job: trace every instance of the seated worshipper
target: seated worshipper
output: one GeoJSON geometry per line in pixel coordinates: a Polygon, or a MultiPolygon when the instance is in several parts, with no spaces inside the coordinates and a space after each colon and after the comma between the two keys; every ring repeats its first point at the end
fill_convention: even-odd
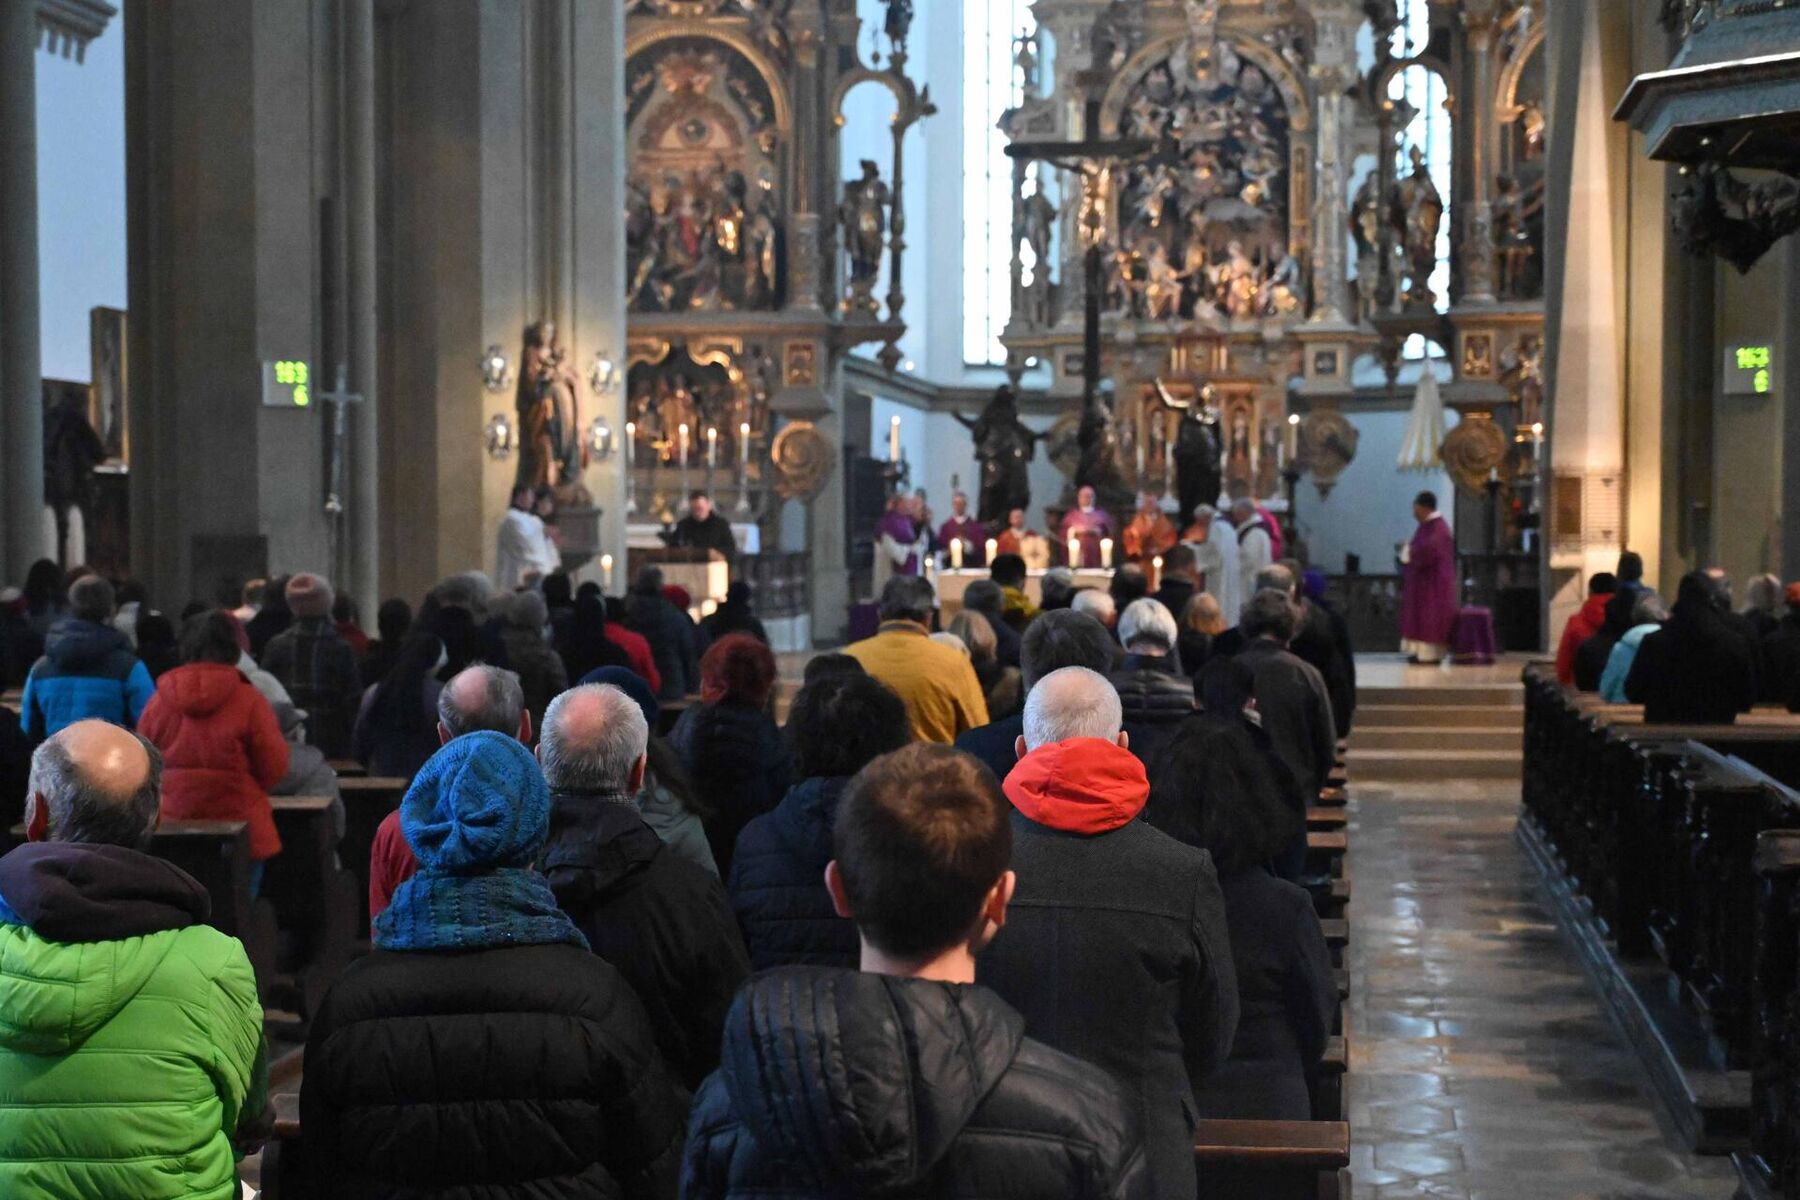
{"type": "MultiPolygon", "coordinates": [[[[1194,680],[1203,722],[1231,730],[1229,741],[1221,746],[1221,752],[1248,748],[1257,761],[1239,763],[1244,786],[1259,793],[1258,804],[1267,803],[1285,811],[1293,836],[1271,861],[1278,877],[1299,882],[1305,874],[1307,850],[1305,820],[1318,793],[1309,793],[1276,748],[1264,727],[1254,700],[1255,673],[1249,662],[1235,656],[1212,660],[1194,680]]],[[[1182,840],[1192,840],[1160,820],[1153,811],[1147,815],[1152,823],[1182,840]]],[[[1178,737],[1196,736],[1186,729],[1178,737]]]]}
{"type": "Polygon", "coordinates": [[[1023,698],[1018,667],[1003,665],[998,658],[997,623],[982,613],[965,608],[953,619],[947,632],[965,646],[983,691],[991,720],[1021,709],[1023,698]]]}
{"type": "Polygon", "coordinates": [[[713,613],[703,619],[701,625],[708,642],[714,642],[731,633],[745,633],[768,645],[769,640],[766,630],[754,613],[752,600],[753,594],[751,586],[748,582],[740,580],[729,583],[726,598],[713,613]]]}
{"type": "Polygon", "coordinates": [[[241,942],[205,924],[211,906],[204,886],[169,862],[144,852],[158,821],[162,759],[153,746],[128,731],[93,719],[68,725],[33,755],[25,821],[28,842],[0,858],[0,1086],[0,1194],[9,1197],[130,1197],[134,1200],[237,1200],[240,1190],[235,1161],[259,1149],[273,1121],[266,1104],[267,1064],[257,983],[241,942]]]}
{"type": "Polygon", "coordinates": [[[1113,520],[1106,511],[1097,507],[1095,489],[1089,485],[1078,488],[1076,505],[1064,515],[1058,529],[1057,553],[1066,556],[1070,542],[1075,542],[1078,553],[1073,561],[1065,556],[1064,560],[1071,568],[1097,568],[1111,564],[1102,563],[1101,538],[1114,536],[1113,520]]]}
{"type": "Polygon", "coordinates": [[[341,593],[334,598],[332,612],[334,626],[356,654],[359,664],[367,654],[371,641],[360,626],[360,613],[355,599],[347,594],[341,593]]]}
{"type": "Polygon", "coordinates": [[[550,833],[537,863],[560,904],[598,956],[617,967],[645,1005],[661,1054],[683,1086],[692,1090],[716,1067],[724,1016],[737,989],[751,969],[733,911],[717,875],[671,852],[642,817],[635,803],[646,777],[649,728],[639,703],[620,689],[605,685],[581,685],[556,697],[546,715],[537,752],[551,795],[550,833]]]}
{"type": "MultiPolygon", "coordinates": [[[[688,616],[662,597],[664,579],[661,569],[647,565],[639,573],[625,602],[625,625],[648,643],[656,669],[661,678],[658,696],[661,701],[681,700],[699,688],[698,633],[688,616]]],[[[581,677],[573,669],[576,664],[570,664],[572,677],[581,677]]]]}
{"type": "MultiPolygon", "coordinates": [[[[575,600],[561,640],[554,648],[562,658],[565,678],[577,680],[602,667],[632,665],[634,658],[611,633],[614,628],[608,621],[605,603],[596,586],[591,592],[584,588],[575,600]]],[[[649,644],[639,636],[617,628],[642,644],[645,662],[650,660],[649,644]]],[[[660,681],[652,661],[647,669],[660,681]]]]}
{"type": "Polygon", "coordinates": [[[439,698],[444,687],[436,675],[447,659],[442,643],[431,633],[410,634],[386,676],[366,690],[352,733],[352,756],[376,776],[410,780],[441,745],[436,726],[439,698]]]}
{"type": "Polygon", "coordinates": [[[1644,638],[1662,627],[1670,615],[1659,594],[1651,589],[1640,586],[1635,591],[1630,625],[1613,646],[1602,674],[1598,690],[1602,699],[1609,703],[1625,704],[1625,682],[1644,638]]]}
{"type": "Polygon", "coordinates": [[[1783,588],[1780,578],[1772,574],[1764,574],[1753,577],[1745,586],[1745,606],[1742,615],[1756,635],[1759,643],[1773,633],[1779,624],[1783,608],[1783,588]]]}
{"type": "Polygon", "coordinates": [[[288,769],[279,781],[268,790],[269,796],[329,796],[334,843],[342,840],[347,825],[339,775],[319,749],[303,742],[305,713],[289,703],[272,705],[277,725],[288,747],[288,769]]]}
{"type": "Polygon", "coordinates": [[[635,799],[641,816],[673,853],[716,876],[720,875],[707,839],[705,822],[713,813],[702,807],[680,756],[663,736],[655,732],[661,707],[648,683],[631,670],[621,667],[604,667],[580,679],[579,685],[605,685],[617,688],[638,704],[650,732],[646,751],[648,762],[644,782],[635,799]]]}
{"type": "Polygon", "coordinates": [[[999,553],[990,566],[990,580],[1001,587],[1002,599],[999,615],[1016,632],[1021,632],[1040,611],[1031,601],[1026,590],[1028,575],[1026,560],[1017,554],[999,553]]]}
{"type": "Polygon", "coordinates": [[[293,616],[286,599],[286,588],[291,577],[285,574],[270,577],[266,583],[260,608],[253,618],[243,624],[249,643],[249,653],[260,662],[269,641],[276,635],[287,629],[292,622],[293,616]]]}
{"type": "MultiPolygon", "coordinates": [[[[1075,593],[1070,606],[1071,610],[1091,617],[1105,628],[1110,636],[1117,624],[1117,610],[1112,596],[1107,592],[1094,588],[1082,588],[1075,593]]],[[[1114,642],[1114,665],[1123,659],[1124,651],[1114,642]]]]}
{"type": "Polygon", "coordinates": [[[867,675],[859,660],[843,652],[825,652],[817,655],[807,662],[803,671],[803,686],[809,686],[831,676],[844,675],[867,675]]]}
{"type": "Polygon", "coordinates": [[[1152,596],[1177,618],[1184,611],[1187,603],[1199,590],[1194,553],[1191,547],[1177,543],[1164,551],[1159,586],[1152,596]]]}
{"type": "Polygon", "coordinates": [[[1211,593],[1201,592],[1192,596],[1182,611],[1179,620],[1177,651],[1183,667],[1191,676],[1197,676],[1211,656],[1214,639],[1224,633],[1226,628],[1225,620],[1218,601],[1211,593]]]}
{"type": "Polygon", "coordinates": [[[832,855],[832,835],[842,795],[852,776],[870,762],[912,741],[903,701],[888,688],[861,672],[808,683],[795,697],[786,730],[792,749],[796,782],[773,811],[750,820],[740,834],[729,880],[729,892],[755,970],[791,964],[854,967],[859,956],[856,928],[837,914],[824,884],[824,870],[832,855]]]}
{"type": "MultiPolygon", "coordinates": [[[[436,734],[440,747],[461,736],[482,730],[503,733],[529,746],[534,732],[516,674],[501,668],[479,665],[466,668],[444,686],[438,696],[436,734]]],[[[372,918],[387,908],[397,888],[416,871],[417,863],[403,833],[399,810],[388,814],[378,827],[372,842],[369,881],[369,910],[372,918]]]]}
{"type": "Polygon", "coordinates": [[[30,737],[43,740],[79,720],[98,719],[129,728],[135,725],[153,693],[154,684],[146,667],[132,652],[127,637],[111,625],[115,594],[111,583],[98,576],[88,574],[68,587],[68,614],[57,619],[45,635],[43,656],[32,666],[24,684],[20,709],[22,729],[30,737]]]}
{"type": "Polygon", "coordinates": [[[403,599],[391,598],[382,602],[377,611],[377,639],[371,642],[361,662],[361,677],[365,688],[385,677],[398,656],[412,625],[412,613],[410,605],[403,599]]]}
{"type": "MultiPolygon", "coordinates": [[[[1293,600],[1297,593],[1295,576],[1287,566],[1277,563],[1265,567],[1245,578],[1251,596],[1264,589],[1278,590],[1293,600]]],[[[1233,657],[1244,648],[1248,639],[1239,626],[1233,625],[1215,638],[1212,649],[1213,657],[1233,657]]],[[[1297,638],[1301,618],[1297,607],[1295,629],[1297,638]]]]}
{"type": "Polygon", "coordinates": [[[287,774],[290,751],[270,705],[235,668],[239,652],[233,618],[222,610],[213,610],[188,620],[182,632],[182,665],[164,675],[139,721],[139,732],[160,750],[164,764],[162,814],[173,819],[243,821],[248,825],[252,894],[259,889],[263,863],[282,849],[267,793],[287,774]]]}
{"type": "Polygon", "coordinates": [[[1060,566],[1047,569],[1040,579],[1040,611],[1068,608],[1075,592],[1073,574],[1069,568],[1060,566]]]}
{"type": "Polygon", "coordinates": [[[551,699],[569,688],[569,681],[564,662],[547,641],[549,620],[547,606],[541,595],[533,590],[497,599],[496,606],[502,624],[501,636],[506,645],[509,666],[519,677],[534,727],[541,727],[543,715],[551,699]]]}
{"type": "Polygon", "coordinates": [[[606,638],[626,652],[628,667],[649,683],[653,691],[660,692],[662,683],[648,639],[625,626],[626,604],[622,597],[601,597],[598,585],[582,584],[582,591],[592,588],[592,594],[602,601],[605,620],[604,631],[606,638]]]}
{"type": "Polygon", "coordinates": [[[1355,668],[1346,625],[1332,616],[1324,607],[1301,590],[1303,569],[1297,561],[1290,560],[1276,565],[1286,570],[1290,596],[1298,611],[1296,632],[1289,648],[1295,656],[1312,665],[1323,679],[1331,702],[1336,734],[1339,738],[1349,737],[1356,700],[1355,668]]]}
{"type": "Polygon", "coordinates": [[[1013,554],[1019,556],[1029,569],[1042,570],[1049,568],[1051,556],[1048,540],[1040,533],[1027,527],[1025,510],[1020,507],[1009,510],[1006,526],[1000,530],[995,539],[997,555],[1013,554]]]}
{"type": "Polygon", "coordinates": [[[1149,595],[1148,577],[1140,565],[1128,563],[1115,570],[1109,583],[1107,591],[1113,600],[1116,612],[1121,613],[1133,602],[1149,595]]]}
{"type": "Polygon", "coordinates": [[[987,724],[988,716],[980,683],[967,656],[932,642],[928,635],[936,601],[930,583],[917,577],[895,577],[883,590],[879,607],[881,623],[875,636],[849,645],[844,652],[859,661],[867,672],[895,691],[906,704],[914,738],[948,744],[965,731],[987,724]]]}
{"type": "Polygon", "coordinates": [[[496,581],[501,592],[511,592],[537,583],[561,565],[561,555],[543,519],[535,510],[537,495],[531,486],[514,487],[509,508],[503,516],[497,532],[496,581]]]}
{"type": "MultiPolygon", "coordinates": [[[[1008,590],[992,579],[970,581],[963,595],[963,610],[979,614],[987,619],[995,639],[997,660],[1002,666],[1017,667],[1021,634],[1005,618],[1008,600],[1008,590]]],[[[1016,605],[1021,601],[1025,609],[1029,610],[1029,602],[1022,591],[1016,591],[1014,595],[1015,611],[1022,611],[1016,605]]]]}
{"type": "Polygon", "coordinates": [[[767,709],[777,676],[775,659],[766,645],[742,633],[729,635],[709,648],[700,663],[701,702],[683,712],[668,737],[685,768],[700,805],[711,813],[705,827],[715,863],[727,879],[738,833],[749,820],[774,808],[788,788],[790,775],[787,748],[767,709]]]}
{"type": "Polygon", "coordinates": [[[330,583],[318,575],[298,574],[288,581],[286,593],[294,623],[270,640],[262,656],[262,665],[283,684],[296,706],[308,711],[308,741],[334,759],[350,755],[351,731],[363,690],[355,654],[329,619],[333,595],[330,583]]]}
{"type": "Polygon", "coordinates": [[[262,607],[267,581],[261,578],[249,579],[243,584],[239,594],[240,604],[232,610],[232,615],[242,624],[246,624],[255,617],[262,607]]]}
{"type": "Polygon", "coordinates": [[[688,511],[675,525],[670,533],[661,536],[666,544],[672,547],[684,547],[716,551],[729,566],[735,562],[738,553],[737,545],[728,520],[716,511],[709,495],[703,489],[690,492],[688,499],[688,511]]]}
{"type": "Polygon", "coordinates": [[[1568,619],[1559,642],[1555,662],[1556,677],[1566,687],[1574,687],[1574,664],[1576,652],[1583,643],[1600,631],[1605,623],[1608,603],[1617,590],[1616,577],[1606,572],[1599,572],[1590,577],[1587,597],[1577,611],[1568,619]]]}
{"type": "Polygon", "coordinates": [[[1761,672],[1761,638],[1749,617],[1735,610],[1731,578],[1721,567],[1708,567],[1704,571],[1714,590],[1715,605],[1723,615],[1725,626],[1735,634],[1748,653],[1756,677],[1755,694],[1762,695],[1761,672]]]}
{"type": "Polygon", "coordinates": [[[1208,856],[1137,820],[1150,789],[1142,763],[1126,749],[1118,697],[1102,675],[1072,666],[1042,677],[1028,695],[1017,764],[1003,786],[1013,808],[1015,890],[1009,926],[979,961],[977,979],[1018,1009],[1034,1036],[1109,1072],[1125,1090],[1144,1132],[1153,1195],[1170,1197],[1196,1194],[1190,1079],[1204,1079],[1229,1053],[1238,1020],[1237,988],[1222,897],[1208,856]]]}
{"type": "Polygon", "coordinates": [[[1120,667],[1108,675],[1121,705],[1124,720],[1133,722],[1135,753],[1146,762],[1152,761],[1195,709],[1193,680],[1183,672],[1175,651],[1177,632],[1174,618],[1157,600],[1146,598],[1132,602],[1118,620],[1119,641],[1126,653],[1120,667]]]}
{"type": "Polygon", "coordinates": [[[791,966],[758,976],[745,987],[727,1018],[721,1069],[700,1089],[690,1117],[683,1181],[686,1200],[768,1197],[984,1196],[1060,1200],[1149,1196],[1144,1150],[1121,1087],[1097,1068],[1024,1036],[1026,1022],[993,992],[976,984],[977,955],[1003,931],[1016,881],[1009,867],[1012,838],[1004,803],[991,777],[968,758],[941,746],[912,746],[878,759],[859,774],[843,799],[827,880],[835,910],[856,924],[861,969],[791,966]]]}
{"type": "Polygon", "coordinates": [[[1235,770],[1234,756],[1226,748],[1238,731],[1202,720],[1193,734],[1172,740],[1158,761],[1146,818],[1165,832],[1208,853],[1219,876],[1238,988],[1239,1020],[1229,1059],[1205,1077],[1192,1079],[1198,1114],[1206,1118],[1307,1121],[1312,1118],[1310,1081],[1325,1049],[1338,999],[1330,955],[1308,891],[1271,873],[1268,865],[1298,836],[1304,839],[1304,822],[1235,770]]]}
{"type": "Polygon", "coordinates": [[[1611,654],[1618,641],[1634,624],[1632,617],[1639,591],[1619,589],[1606,599],[1600,627],[1577,647],[1572,662],[1573,685],[1578,692],[1598,693],[1601,678],[1611,654]]]}
{"type": "Polygon", "coordinates": [[[1262,723],[1282,759],[1311,796],[1316,796],[1326,781],[1335,762],[1336,732],[1328,691],[1318,671],[1286,649],[1296,630],[1298,615],[1289,594],[1275,589],[1259,590],[1245,606],[1238,626],[1247,642],[1240,654],[1253,671],[1253,694],[1262,723]]]}
{"type": "Polygon", "coordinates": [[[515,738],[484,730],[451,740],[425,765],[400,804],[402,830],[419,866],[374,923],[373,953],[352,963],[329,989],[308,1030],[300,1104],[308,1161],[317,1195],[643,1196],[673,1197],[681,1142],[682,1097],[661,1056],[643,1004],[620,970],[595,953],[532,864],[544,850],[553,800],[537,763],[515,738]]]}
{"type": "Polygon", "coordinates": [[[1615,574],[1617,588],[1622,591],[1633,592],[1645,590],[1646,586],[1643,582],[1644,563],[1641,555],[1629,550],[1621,552],[1617,564],[1615,574]]]}
{"type": "Polygon", "coordinates": [[[155,611],[142,613],[136,624],[136,653],[154,682],[169,670],[180,665],[180,650],[174,624],[166,615],[155,611]]]}
{"type": "Polygon", "coordinates": [[[1715,581],[1702,570],[1683,575],[1668,622],[1642,639],[1623,686],[1627,701],[1645,705],[1644,723],[1734,724],[1737,714],[1751,709],[1758,692],[1757,665],[1738,630],[1728,621],[1729,609],[1715,581]]]}
{"type": "Polygon", "coordinates": [[[1763,700],[1789,705],[1791,711],[1797,711],[1793,706],[1795,701],[1800,699],[1800,582],[1787,585],[1784,594],[1784,611],[1776,629],[1763,640],[1761,648],[1762,664],[1763,700]]]}
{"type": "Polygon", "coordinates": [[[1158,555],[1164,554],[1177,543],[1177,532],[1173,524],[1163,512],[1157,497],[1147,492],[1140,494],[1137,511],[1121,533],[1121,546],[1126,560],[1146,562],[1158,555]]]}

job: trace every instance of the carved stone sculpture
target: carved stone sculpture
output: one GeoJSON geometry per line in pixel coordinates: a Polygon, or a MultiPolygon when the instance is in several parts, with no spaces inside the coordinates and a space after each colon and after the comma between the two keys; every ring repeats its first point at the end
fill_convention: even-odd
{"type": "Polygon", "coordinates": [[[877,163],[862,159],[860,178],[846,182],[839,210],[839,219],[849,263],[848,293],[845,303],[846,312],[875,315],[880,308],[873,294],[884,248],[890,195],[888,187],[880,178],[877,163]]]}
{"type": "Polygon", "coordinates": [[[564,490],[579,487],[581,475],[589,460],[581,412],[579,382],[574,372],[563,362],[554,323],[540,320],[525,328],[516,395],[520,447],[515,486],[564,490]]]}
{"type": "Polygon", "coordinates": [[[1034,456],[1036,443],[1044,436],[1027,428],[1019,418],[1015,394],[1009,385],[1001,385],[977,419],[972,420],[954,413],[957,420],[970,430],[981,472],[977,515],[981,521],[1004,523],[1011,508],[1029,508],[1030,496],[1028,465],[1034,456]]]}
{"type": "Polygon", "coordinates": [[[1442,198],[1430,176],[1423,153],[1418,146],[1410,148],[1411,172],[1396,182],[1390,205],[1390,218],[1405,254],[1407,305],[1412,308],[1432,308],[1437,301],[1428,281],[1438,262],[1437,240],[1444,212],[1442,198]]]}

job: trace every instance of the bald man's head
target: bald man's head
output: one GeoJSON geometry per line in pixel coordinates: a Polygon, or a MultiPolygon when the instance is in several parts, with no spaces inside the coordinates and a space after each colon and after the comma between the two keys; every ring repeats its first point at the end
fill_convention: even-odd
{"type": "Polygon", "coordinates": [[[1116,691],[1106,677],[1085,667],[1071,666],[1048,673],[1033,686],[1027,698],[1024,711],[1023,741],[1027,750],[1073,738],[1096,738],[1117,742],[1122,728],[1122,708],[1116,691]]]}
{"type": "Polygon", "coordinates": [[[39,747],[32,758],[26,817],[28,837],[35,841],[65,841],[141,848],[155,829],[159,815],[162,757],[154,746],[131,731],[100,721],[87,719],[68,726],[39,747]]]}
{"type": "Polygon", "coordinates": [[[440,739],[446,742],[456,737],[479,731],[492,731],[530,743],[531,731],[522,686],[517,675],[510,671],[486,665],[476,665],[459,672],[440,692],[438,707],[440,739]]]}
{"type": "Polygon", "coordinates": [[[586,684],[566,691],[553,700],[546,711],[538,753],[546,779],[553,790],[577,793],[634,794],[640,785],[647,752],[649,727],[641,706],[622,690],[609,684],[586,684]]]}

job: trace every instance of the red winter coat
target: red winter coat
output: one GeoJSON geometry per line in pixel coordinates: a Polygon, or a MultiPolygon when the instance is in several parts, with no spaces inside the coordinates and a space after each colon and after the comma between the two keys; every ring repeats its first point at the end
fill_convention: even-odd
{"type": "Polygon", "coordinates": [[[274,857],[281,849],[267,793],[286,774],[290,752],[269,704],[233,665],[193,662],[164,673],[138,724],[138,731],[159,748],[165,760],[161,814],[170,819],[242,820],[249,824],[251,858],[259,861],[274,857]]]}
{"type": "Polygon", "coordinates": [[[1581,644],[1596,634],[1604,624],[1607,603],[1613,598],[1611,593],[1589,595],[1579,610],[1571,616],[1565,627],[1557,652],[1555,664],[1557,678],[1566,687],[1574,686],[1574,658],[1581,644]]]}

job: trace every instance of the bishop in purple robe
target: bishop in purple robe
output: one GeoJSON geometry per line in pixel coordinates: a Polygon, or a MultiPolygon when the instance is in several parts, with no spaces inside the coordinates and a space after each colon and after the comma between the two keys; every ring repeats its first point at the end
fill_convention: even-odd
{"type": "Polygon", "coordinates": [[[1065,515],[1059,528],[1059,542],[1065,548],[1072,538],[1077,541],[1080,561],[1070,563],[1071,567],[1096,568],[1103,566],[1100,542],[1102,538],[1112,536],[1112,526],[1109,514],[1096,507],[1096,492],[1091,486],[1084,486],[1077,492],[1077,506],[1065,515]]]}
{"type": "Polygon", "coordinates": [[[1456,552],[1453,534],[1437,509],[1436,495],[1428,491],[1419,493],[1413,505],[1417,528],[1410,542],[1401,549],[1402,585],[1400,623],[1402,650],[1419,663],[1440,662],[1447,652],[1457,611],[1458,597],[1456,552]]]}
{"type": "Polygon", "coordinates": [[[938,535],[938,542],[945,555],[945,562],[952,564],[956,561],[951,550],[952,541],[962,542],[961,562],[964,567],[980,567],[985,565],[985,541],[988,536],[987,527],[968,513],[968,497],[959,491],[952,494],[953,515],[941,525],[938,535]]]}

